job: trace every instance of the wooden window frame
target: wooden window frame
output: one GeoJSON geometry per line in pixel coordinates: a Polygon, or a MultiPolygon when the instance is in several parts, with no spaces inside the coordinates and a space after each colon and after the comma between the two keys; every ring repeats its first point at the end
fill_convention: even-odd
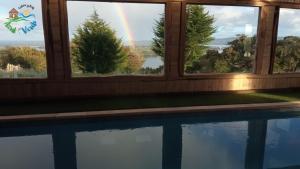
{"type": "Polygon", "coordinates": [[[61,29],[62,34],[63,48],[64,49],[63,53],[66,64],[67,79],[73,81],[102,81],[106,82],[115,81],[119,81],[123,82],[130,81],[158,81],[167,80],[170,65],[169,64],[170,55],[168,51],[169,41],[169,32],[167,28],[169,24],[169,16],[171,15],[169,9],[169,4],[167,0],[140,0],[142,1],[134,0],[87,0],[62,0],[61,8],[62,14],[62,31],[61,29]],[[69,40],[68,14],[67,7],[67,1],[100,2],[107,2],[126,3],[130,3],[153,4],[160,4],[164,5],[165,19],[165,45],[164,68],[164,74],[160,75],[154,75],[156,74],[150,75],[122,75],[100,76],[96,76],[86,77],[82,76],[80,77],[76,77],[72,76],[71,61],[70,55],[69,40]]]}
{"type": "Polygon", "coordinates": [[[0,83],[13,83],[18,82],[16,83],[36,82],[45,82],[55,78],[54,75],[54,67],[55,65],[53,63],[53,48],[52,37],[50,33],[51,28],[49,24],[50,22],[49,8],[48,3],[49,5],[49,0],[39,0],[41,1],[42,19],[43,24],[44,40],[45,49],[46,61],[46,66],[47,76],[43,78],[44,77],[40,78],[28,77],[29,78],[24,77],[20,78],[0,78],[0,83]]]}
{"type": "Polygon", "coordinates": [[[273,68],[275,63],[276,53],[278,33],[279,24],[280,16],[280,9],[295,9],[300,11],[300,4],[298,5],[296,5],[292,3],[282,4],[281,3],[276,5],[275,17],[274,26],[273,24],[274,28],[272,38],[272,44],[271,59],[270,57],[271,61],[269,72],[270,75],[285,76],[293,76],[300,77],[300,72],[288,72],[278,73],[274,73],[273,68]]]}

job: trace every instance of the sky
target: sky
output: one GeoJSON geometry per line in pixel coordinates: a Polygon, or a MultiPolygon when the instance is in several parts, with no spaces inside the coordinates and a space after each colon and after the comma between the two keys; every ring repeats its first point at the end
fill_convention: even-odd
{"type": "MultiPolygon", "coordinates": [[[[95,9],[98,12],[101,18],[107,22],[116,32],[118,37],[125,41],[129,41],[128,34],[130,34],[126,29],[126,24],[122,23],[121,17],[116,8],[116,4],[118,4],[124,13],[127,19],[126,20],[134,41],[149,41],[154,37],[153,30],[155,26],[155,21],[159,19],[164,13],[165,4],[148,4],[126,3],[91,2],[68,1],[67,5],[69,16],[69,32],[70,38],[72,38],[75,30],[88,18],[95,9]]],[[[205,6],[206,11],[210,14],[214,16],[215,20],[214,27],[218,30],[213,36],[216,38],[223,38],[234,37],[238,34],[245,34],[252,35],[256,34],[258,18],[259,8],[253,7],[243,7],[221,6],[205,6]]]]}
{"type": "MultiPolygon", "coordinates": [[[[159,19],[164,14],[165,8],[164,4],[127,3],[92,2],[73,1],[69,1],[67,2],[69,33],[71,39],[75,31],[92,13],[95,9],[99,13],[100,17],[116,32],[117,37],[122,39],[124,43],[131,41],[149,41],[154,37],[153,30],[155,26],[155,21],[159,19]]],[[[6,40],[17,41],[40,41],[44,39],[43,34],[44,36],[42,21],[41,0],[10,0],[8,1],[0,1],[0,41],[6,40]],[[36,16],[37,26],[34,30],[27,34],[21,33],[14,34],[8,31],[4,24],[8,17],[8,12],[13,8],[17,8],[22,4],[32,4],[35,8],[34,12],[36,16]]],[[[205,9],[209,14],[214,16],[215,20],[214,26],[217,31],[213,36],[217,39],[234,37],[238,34],[256,35],[257,31],[259,8],[257,7],[220,6],[204,5],[205,9]]],[[[294,9],[281,9],[279,24],[279,37],[291,35],[300,36],[300,30],[298,29],[300,25],[300,10],[294,9]]]]}
{"type": "Polygon", "coordinates": [[[278,28],[278,37],[293,36],[300,36],[300,28],[300,10],[298,9],[290,9],[282,8],[280,11],[279,25],[278,28]]]}

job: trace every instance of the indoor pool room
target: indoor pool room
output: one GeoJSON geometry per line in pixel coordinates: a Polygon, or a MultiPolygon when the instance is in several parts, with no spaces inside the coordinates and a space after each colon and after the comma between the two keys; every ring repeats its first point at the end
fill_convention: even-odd
{"type": "Polygon", "coordinates": [[[300,0],[1,0],[0,5],[0,169],[300,169],[300,0]]]}

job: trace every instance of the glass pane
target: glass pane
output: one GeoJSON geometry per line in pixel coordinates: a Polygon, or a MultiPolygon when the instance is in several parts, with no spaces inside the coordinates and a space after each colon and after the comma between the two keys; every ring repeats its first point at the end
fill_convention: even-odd
{"type": "Polygon", "coordinates": [[[54,163],[53,146],[52,139],[51,135],[38,135],[36,136],[31,136],[9,137],[0,137],[0,168],[3,169],[54,169],[54,163]]]}
{"type": "Polygon", "coordinates": [[[165,52],[164,41],[164,4],[127,3],[92,2],[72,1],[67,2],[68,15],[69,35],[71,54],[72,73],[74,77],[81,76],[103,76],[126,75],[162,75],[164,72],[164,58],[165,52]]]}
{"type": "Polygon", "coordinates": [[[7,1],[0,1],[0,78],[43,78],[47,77],[46,62],[46,58],[44,36],[43,24],[42,15],[42,7],[41,0],[11,0],[7,1]]]}
{"type": "Polygon", "coordinates": [[[245,164],[245,156],[247,143],[248,131],[248,122],[232,122],[230,123],[202,124],[188,125],[181,126],[183,130],[182,133],[182,169],[194,169],[198,168],[209,169],[240,169],[244,168],[245,164]]]}
{"type": "Polygon", "coordinates": [[[275,55],[275,60],[273,68],[273,72],[276,73],[285,73],[300,72],[300,29],[299,31],[300,21],[299,17],[300,15],[300,10],[298,9],[280,9],[279,23],[278,28],[277,43],[275,55]]]}
{"type": "Polygon", "coordinates": [[[114,169],[120,169],[124,168],[129,169],[162,169],[162,127],[146,127],[148,128],[143,128],[128,130],[102,130],[91,132],[80,132],[76,134],[77,169],[93,169],[97,168],[114,169]]]}
{"type": "Polygon", "coordinates": [[[299,154],[300,150],[300,118],[292,118],[294,119],[289,119],[269,120],[268,122],[266,142],[264,167],[265,169],[276,168],[300,168],[300,158],[299,154]]]}
{"type": "Polygon", "coordinates": [[[188,5],[186,10],[187,18],[186,30],[185,61],[184,69],[186,74],[209,73],[248,73],[253,72],[256,52],[256,38],[258,21],[259,7],[220,6],[206,5],[188,5]]]}

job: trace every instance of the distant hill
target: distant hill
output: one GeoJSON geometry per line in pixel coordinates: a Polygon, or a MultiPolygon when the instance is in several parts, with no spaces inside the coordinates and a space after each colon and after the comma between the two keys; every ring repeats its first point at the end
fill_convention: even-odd
{"type": "MultiPolygon", "coordinates": [[[[209,45],[217,46],[220,45],[227,45],[229,41],[230,42],[232,41],[236,38],[234,37],[230,38],[226,38],[218,39],[214,39],[209,45]]],[[[149,41],[145,40],[143,41],[136,41],[134,42],[136,46],[141,47],[147,47],[152,45],[152,41],[149,41]]]]}
{"type": "Polygon", "coordinates": [[[219,45],[226,45],[230,42],[236,39],[237,38],[234,37],[230,38],[225,38],[219,39],[215,39],[209,44],[212,45],[216,46],[219,45]]]}

